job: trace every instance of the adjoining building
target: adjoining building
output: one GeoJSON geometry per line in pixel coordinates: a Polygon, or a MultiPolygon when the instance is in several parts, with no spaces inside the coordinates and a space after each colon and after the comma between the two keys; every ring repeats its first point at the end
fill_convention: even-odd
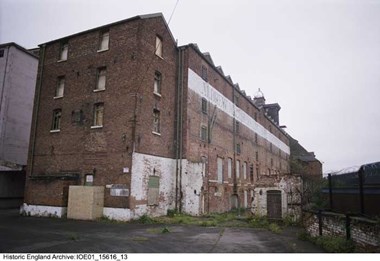
{"type": "MultiPolygon", "coordinates": [[[[101,187],[104,191],[102,202],[102,215],[111,219],[128,220],[147,214],[152,216],[165,215],[168,210],[176,210],[194,215],[215,212],[224,212],[238,207],[251,208],[261,180],[272,179],[281,181],[281,175],[290,174],[289,158],[290,154],[289,138],[279,125],[279,104],[263,106],[247,95],[220,67],[215,65],[209,53],[202,53],[195,43],[178,47],[161,13],[138,16],[59,39],[40,45],[40,60],[31,139],[25,202],[21,210],[25,214],[64,216],[67,211],[70,187],[74,185],[101,187]]],[[[281,196],[281,217],[287,214],[287,203],[286,190],[276,187],[281,196]]]]}
{"type": "Polygon", "coordinates": [[[34,95],[37,73],[38,61],[38,57],[16,43],[0,44],[0,208],[6,208],[19,206],[22,201],[24,192],[25,174],[24,169],[27,163],[33,104],[34,95]]]}

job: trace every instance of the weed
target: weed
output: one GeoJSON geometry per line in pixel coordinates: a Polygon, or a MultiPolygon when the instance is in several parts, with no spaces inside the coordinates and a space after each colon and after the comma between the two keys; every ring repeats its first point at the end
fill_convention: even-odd
{"type": "Polygon", "coordinates": [[[147,224],[152,224],[156,222],[150,217],[145,214],[144,215],[140,217],[137,221],[138,223],[147,224]]]}
{"type": "Polygon", "coordinates": [[[78,241],[79,240],[79,236],[75,233],[71,233],[69,236],[69,239],[73,241],[78,241]]]}
{"type": "Polygon", "coordinates": [[[278,234],[282,232],[282,230],[280,226],[275,223],[270,223],[268,227],[269,230],[274,233],[278,234]]]}
{"type": "Polygon", "coordinates": [[[165,226],[161,231],[161,233],[170,233],[170,230],[165,226]]]}
{"type": "Polygon", "coordinates": [[[265,217],[257,216],[253,216],[249,221],[249,225],[254,228],[261,228],[268,229],[269,225],[269,222],[267,218],[265,217]]]}
{"type": "Polygon", "coordinates": [[[310,237],[308,233],[304,230],[302,231],[301,231],[297,233],[297,238],[303,241],[310,241],[310,237]]]}
{"type": "Polygon", "coordinates": [[[178,214],[177,210],[173,209],[168,209],[167,212],[167,216],[169,217],[173,217],[177,214],[178,214]]]}
{"type": "Polygon", "coordinates": [[[217,222],[212,220],[210,221],[204,221],[200,223],[201,226],[206,227],[213,227],[217,226],[217,222]]]}

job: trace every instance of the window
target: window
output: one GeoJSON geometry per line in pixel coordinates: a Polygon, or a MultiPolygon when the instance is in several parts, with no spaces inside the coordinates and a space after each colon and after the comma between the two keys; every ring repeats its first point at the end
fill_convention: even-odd
{"type": "Polygon", "coordinates": [[[272,152],[272,143],[270,143],[270,152],[272,152]]]}
{"type": "Polygon", "coordinates": [[[4,49],[1,49],[0,52],[0,57],[3,57],[4,55],[4,49]]]}
{"type": "Polygon", "coordinates": [[[254,119],[257,123],[257,116],[258,116],[256,112],[254,114],[254,119]]]}
{"type": "Polygon", "coordinates": [[[104,106],[104,104],[103,103],[98,103],[94,105],[94,111],[93,126],[91,127],[102,127],[103,125],[104,106]]]}
{"type": "Polygon", "coordinates": [[[250,164],[250,180],[252,184],[254,181],[254,169],[253,164],[250,164]]]}
{"type": "Polygon", "coordinates": [[[257,150],[255,154],[256,154],[255,157],[256,155],[256,159],[257,163],[259,160],[259,155],[257,150]]]}
{"type": "Polygon", "coordinates": [[[219,184],[222,184],[223,182],[223,159],[218,157],[217,160],[217,172],[218,178],[217,176],[218,180],[217,178],[219,184]]]}
{"type": "Polygon", "coordinates": [[[273,158],[271,158],[271,167],[273,167],[274,163],[273,158]]]}
{"type": "Polygon", "coordinates": [[[109,32],[107,31],[103,32],[102,32],[100,36],[99,42],[99,46],[98,51],[104,51],[109,49],[109,32]]]}
{"type": "Polygon", "coordinates": [[[201,140],[203,141],[207,141],[207,127],[205,126],[201,126],[201,140]]]}
{"type": "Polygon", "coordinates": [[[238,134],[240,129],[240,125],[239,121],[236,121],[235,119],[235,133],[238,134]]]}
{"type": "Polygon", "coordinates": [[[205,114],[207,114],[208,108],[207,110],[208,105],[207,100],[204,98],[202,98],[202,105],[201,103],[202,107],[202,112],[205,114]]]}
{"type": "Polygon", "coordinates": [[[147,204],[150,205],[158,205],[159,203],[159,177],[157,176],[149,176],[148,187],[148,200],[147,204]]]}
{"type": "Polygon", "coordinates": [[[256,171],[256,177],[258,181],[259,178],[259,168],[257,166],[256,171]]]}
{"type": "Polygon", "coordinates": [[[60,49],[60,54],[59,59],[60,61],[64,61],[67,60],[68,54],[68,43],[66,42],[67,43],[62,43],[60,49]]]}
{"type": "Polygon", "coordinates": [[[232,159],[230,158],[228,158],[228,166],[227,164],[228,170],[228,178],[231,178],[232,176],[232,159]]]}
{"type": "Polygon", "coordinates": [[[207,83],[208,79],[208,71],[206,66],[202,65],[202,69],[201,74],[202,79],[204,79],[207,83]]]}
{"type": "Polygon", "coordinates": [[[239,143],[237,143],[236,146],[236,153],[239,154],[241,153],[241,147],[239,143]]]}
{"type": "Polygon", "coordinates": [[[246,179],[247,179],[247,162],[244,162],[243,165],[243,178],[246,179]]]}
{"type": "Polygon", "coordinates": [[[234,97],[234,103],[238,108],[239,106],[239,98],[236,94],[234,97]]]}
{"type": "Polygon", "coordinates": [[[54,98],[59,98],[63,97],[64,93],[65,81],[65,77],[61,76],[63,77],[59,77],[57,81],[57,84],[54,98]]]}
{"type": "Polygon", "coordinates": [[[53,117],[52,122],[51,131],[59,131],[61,126],[60,127],[61,123],[61,116],[62,112],[61,109],[57,109],[53,111],[53,117]]]}
{"type": "Polygon", "coordinates": [[[236,162],[236,178],[240,178],[240,162],[238,159],[236,162]]]}
{"type": "Polygon", "coordinates": [[[158,36],[156,36],[156,41],[155,54],[158,56],[162,58],[162,51],[163,53],[162,46],[162,39],[158,36]]]}
{"type": "Polygon", "coordinates": [[[106,76],[107,72],[106,67],[102,67],[97,69],[97,80],[96,87],[94,91],[101,91],[105,90],[106,82],[106,76]]]}
{"type": "Polygon", "coordinates": [[[153,112],[153,133],[160,134],[160,111],[158,109],[154,109],[153,112]]]}
{"type": "Polygon", "coordinates": [[[256,132],[255,134],[255,142],[257,145],[258,141],[258,136],[256,132]]]}
{"type": "Polygon", "coordinates": [[[154,93],[157,94],[161,94],[161,73],[157,71],[155,72],[154,81],[154,93]]]}

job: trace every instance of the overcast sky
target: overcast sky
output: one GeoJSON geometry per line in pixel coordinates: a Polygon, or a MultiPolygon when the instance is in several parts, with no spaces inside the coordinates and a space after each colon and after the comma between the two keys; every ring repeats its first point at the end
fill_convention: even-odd
{"type": "MultiPolygon", "coordinates": [[[[307,150],[315,152],[317,157],[323,164],[324,173],[335,171],[380,160],[380,0],[233,0],[179,0],[169,25],[174,36],[180,45],[191,43],[197,43],[202,52],[209,52],[216,65],[221,65],[226,75],[230,75],[235,83],[249,95],[254,96],[258,88],[262,90],[268,103],[278,102],[281,107],[279,124],[288,126],[286,131],[303,145],[307,150]]],[[[34,48],[39,44],[75,33],[141,14],[162,12],[168,22],[178,0],[106,0],[0,0],[0,43],[15,42],[27,48],[34,48]]]]}

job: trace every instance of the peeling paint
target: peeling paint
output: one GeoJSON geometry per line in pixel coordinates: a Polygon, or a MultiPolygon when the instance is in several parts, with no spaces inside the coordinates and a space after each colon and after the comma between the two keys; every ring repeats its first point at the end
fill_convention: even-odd
{"type": "Polygon", "coordinates": [[[23,215],[31,216],[50,217],[56,217],[61,218],[67,214],[67,207],[55,207],[51,206],[35,205],[29,205],[25,203],[20,207],[20,214],[23,215]]]}

